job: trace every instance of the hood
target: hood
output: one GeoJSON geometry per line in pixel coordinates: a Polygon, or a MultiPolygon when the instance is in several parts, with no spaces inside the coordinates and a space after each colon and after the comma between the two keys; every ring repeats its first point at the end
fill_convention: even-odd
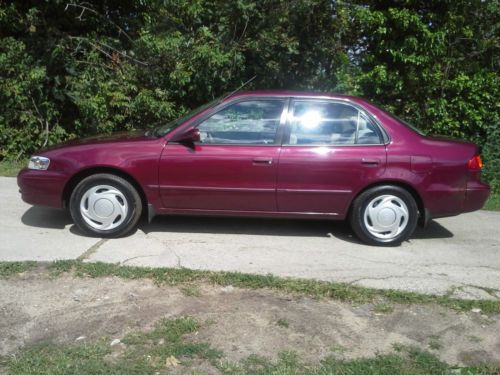
{"type": "Polygon", "coordinates": [[[110,143],[136,142],[138,141],[151,140],[153,137],[149,135],[143,130],[138,130],[134,131],[127,131],[117,132],[110,135],[98,135],[81,138],[72,139],[49,147],[40,151],[49,151],[61,148],[74,146],[110,143]]]}

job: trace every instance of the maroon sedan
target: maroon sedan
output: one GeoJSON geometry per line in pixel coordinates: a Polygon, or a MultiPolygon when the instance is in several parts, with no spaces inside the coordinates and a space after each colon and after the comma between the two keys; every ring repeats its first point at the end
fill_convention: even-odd
{"type": "Polygon", "coordinates": [[[76,225],[87,234],[105,237],[121,236],[135,228],[143,212],[147,211],[149,220],[157,214],[197,214],[349,220],[354,231],[361,240],[373,245],[394,245],[408,239],[419,222],[423,226],[428,220],[480,209],[488,198],[489,186],[480,180],[482,163],[476,146],[468,142],[431,138],[363,99],[335,94],[270,91],[266,92],[240,92],[212,102],[177,120],[151,131],[75,140],[41,152],[31,158],[28,167],[19,173],[18,180],[23,200],[31,204],[68,208],[76,225]]]}

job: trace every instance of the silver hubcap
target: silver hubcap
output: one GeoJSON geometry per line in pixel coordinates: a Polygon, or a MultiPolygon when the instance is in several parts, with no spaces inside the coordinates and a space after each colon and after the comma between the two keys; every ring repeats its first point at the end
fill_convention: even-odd
{"type": "Polygon", "coordinates": [[[382,195],[372,200],[367,206],[364,213],[364,224],[368,231],[374,236],[381,239],[392,239],[398,236],[407,226],[409,217],[409,210],[403,200],[393,195],[382,195]]]}
{"type": "Polygon", "coordinates": [[[126,217],[128,212],[128,206],[127,201],[123,193],[113,186],[105,185],[98,185],[87,190],[82,197],[80,204],[80,211],[85,222],[93,228],[101,230],[110,230],[115,228],[122,224],[126,217]]]}

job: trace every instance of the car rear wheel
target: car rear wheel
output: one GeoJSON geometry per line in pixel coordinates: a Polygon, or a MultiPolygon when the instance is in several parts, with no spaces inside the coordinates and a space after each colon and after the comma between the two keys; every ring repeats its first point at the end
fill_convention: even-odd
{"type": "Polygon", "coordinates": [[[368,244],[382,246],[393,246],[398,245],[409,238],[415,229],[418,217],[418,208],[414,198],[408,191],[403,188],[396,186],[387,185],[374,187],[365,191],[356,198],[353,204],[350,216],[350,222],[353,230],[360,239],[368,244]]]}
{"type": "Polygon", "coordinates": [[[89,176],[82,180],[75,188],[72,193],[70,200],[70,209],[71,215],[76,225],[84,232],[91,235],[103,237],[118,237],[126,234],[136,227],[141,215],[142,209],[142,204],[141,199],[136,189],[127,180],[115,175],[102,173],[89,176]]]}

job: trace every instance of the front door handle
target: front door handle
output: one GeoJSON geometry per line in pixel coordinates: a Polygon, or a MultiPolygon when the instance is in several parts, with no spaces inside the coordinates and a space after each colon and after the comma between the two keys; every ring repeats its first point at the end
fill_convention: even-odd
{"type": "Polygon", "coordinates": [[[364,165],[371,166],[375,166],[379,164],[381,160],[377,159],[363,158],[361,162],[364,165]]]}
{"type": "Polygon", "coordinates": [[[253,159],[253,164],[260,165],[271,165],[273,161],[273,159],[271,158],[257,158],[253,159]]]}

